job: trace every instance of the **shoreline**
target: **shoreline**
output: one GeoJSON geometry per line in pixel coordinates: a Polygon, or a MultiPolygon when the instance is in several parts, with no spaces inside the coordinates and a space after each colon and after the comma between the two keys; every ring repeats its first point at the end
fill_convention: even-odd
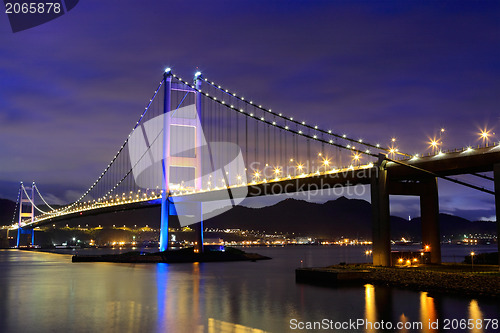
{"type": "Polygon", "coordinates": [[[346,285],[367,284],[382,285],[407,289],[436,293],[500,299],[500,273],[497,265],[475,265],[473,272],[470,265],[445,263],[440,265],[426,265],[415,267],[383,267],[366,264],[335,265],[326,267],[310,268],[296,268],[296,282],[329,287],[341,287],[346,285]]]}

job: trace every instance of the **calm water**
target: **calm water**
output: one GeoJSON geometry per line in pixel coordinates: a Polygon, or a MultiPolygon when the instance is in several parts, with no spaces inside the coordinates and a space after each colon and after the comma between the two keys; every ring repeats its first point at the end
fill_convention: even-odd
{"type": "MultiPolygon", "coordinates": [[[[270,261],[196,264],[143,264],[71,263],[71,255],[11,250],[0,251],[0,332],[236,332],[318,332],[326,330],[291,329],[300,322],[330,320],[338,323],[364,318],[373,323],[388,322],[422,322],[424,329],[386,330],[392,332],[494,332],[494,329],[451,330],[434,330],[428,329],[428,322],[439,320],[442,326],[444,319],[498,319],[500,308],[499,302],[439,295],[368,285],[357,287],[335,289],[296,284],[293,270],[301,265],[308,266],[321,266],[342,262],[367,261],[362,247],[288,247],[284,248],[253,248],[245,250],[273,257],[270,261]]],[[[463,247],[444,247],[443,253],[447,261],[459,260],[471,250],[463,247]]],[[[378,332],[383,331],[364,327],[359,329],[331,329],[337,332],[378,332]]],[[[495,251],[494,246],[482,249],[475,248],[476,252],[495,251]]]]}

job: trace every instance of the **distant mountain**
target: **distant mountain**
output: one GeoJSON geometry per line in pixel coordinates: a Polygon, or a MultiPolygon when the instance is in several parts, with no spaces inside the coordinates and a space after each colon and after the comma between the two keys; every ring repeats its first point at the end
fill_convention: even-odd
{"type": "MultiPolygon", "coordinates": [[[[298,235],[308,235],[323,238],[355,237],[371,239],[371,204],[365,200],[341,198],[320,204],[289,198],[274,205],[260,208],[251,208],[243,206],[237,206],[227,212],[205,221],[205,228],[236,228],[246,230],[256,230],[270,232],[279,232],[294,233],[298,235]]],[[[147,224],[158,229],[160,220],[160,212],[159,207],[151,208],[105,214],[73,219],[62,222],[72,225],[85,224],[92,226],[99,225],[143,225],[147,224]]],[[[445,214],[439,214],[441,235],[449,237],[461,234],[478,233],[496,233],[496,223],[481,221],[472,222],[456,216],[445,214]]],[[[419,240],[421,236],[421,221],[420,217],[409,220],[391,215],[391,235],[394,240],[403,237],[419,240]]],[[[15,202],[0,198],[0,224],[7,225],[11,223],[15,202]]],[[[172,217],[170,221],[170,227],[177,227],[179,222],[176,217],[172,217]]]]}
{"type": "MultiPolygon", "coordinates": [[[[488,221],[472,221],[456,216],[448,214],[441,213],[439,214],[440,226],[440,232],[442,236],[455,237],[459,235],[470,234],[496,234],[496,223],[488,221]]],[[[417,216],[417,218],[411,220],[414,221],[420,226],[421,218],[417,216]]]]}
{"type": "MultiPolygon", "coordinates": [[[[205,222],[205,227],[234,228],[272,232],[285,232],[303,235],[309,235],[323,238],[354,237],[371,238],[371,204],[363,200],[341,197],[336,200],[326,202],[322,204],[308,202],[289,198],[274,205],[260,208],[250,208],[242,206],[237,206],[225,213],[205,222]]],[[[402,219],[393,216],[392,220],[398,221],[402,219]]]]}
{"type": "MultiPolygon", "coordinates": [[[[272,232],[276,231],[315,236],[320,238],[357,237],[371,239],[372,230],[371,223],[371,204],[365,200],[341,198],[320,204],[293,199],[286,199],[272,206],[257,208],[250,208],[242,206],[237,206],[225,213],[206,221],[205,227],[234,228],[272,232]]],[[[440,221],[441,235],[452,235],[474,233],[496,233],[496,223],[479,221],[474,222],[458,217],[446,214],[439,214],[440,221]]],[[[399,217],[391,216],[391,238],[396,239],[403,237],[419,240],[421,236],[421,218],[415,218],[409,221],[399,217]]]]}

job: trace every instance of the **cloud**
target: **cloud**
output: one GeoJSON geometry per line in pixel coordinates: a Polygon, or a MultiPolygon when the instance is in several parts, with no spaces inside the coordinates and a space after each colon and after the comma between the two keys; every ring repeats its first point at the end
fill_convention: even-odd
{"type": "Polygon", "coordinates": [[[494,215],[487,217],[481,217],[477,220],[482,221],[488,221],[495,222],[497,221],[497,217],[494,215]]]}
{"type": "Polygon", "coordinates": [[[77,200],[81,197],[82,193],[82,192],[71,190],[67,190],[66,192],[65,190],[64,196],[68,203],[69,202],[73,202],[77,200]]]}
{"type": "MultiPolygon", "coordinates": [[[[50,205],[63,205],[67,204],[67,201],[62,199],[55,195],[51,193],[42,193],[44,200],[50,205]]],[[[38,205],[43,205],[43,203],[39,201],[35,203],[38,205]]]]}

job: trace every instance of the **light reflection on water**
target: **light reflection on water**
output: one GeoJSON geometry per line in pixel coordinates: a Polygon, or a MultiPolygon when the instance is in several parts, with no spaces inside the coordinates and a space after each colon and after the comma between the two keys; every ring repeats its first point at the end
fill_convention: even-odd
{"type": "MultiPolygon", "coordinates": [[[[375,296],[375,288],[372,284],[369,284],[365,285],[365,317],[367,321],[371,322],[375,322],[376,320],[375,296]]],[[[376,330],[372,328],[368,328],[365,332],[370,333],[377,331],[376,330]]]]}
{"type": "MultiPolygon", "coordinates": [[[[473,320],[474,323],[478,323],[477,322],[482,320],[483,316],[480,308],[477,301],[478,300],[472,300],[470,301],[469,306],[469,318],[473,320]]],[[[473,333],[478,333],[483,332],[482,328],[480,328],[476,326],[470,331],[473,333]]]]}
{"type": "Polygon", "coordinates": [[[214,319],[215,318],[208,318],[208,333],[267,333],[262,330],[241,325],[214,319]]]}
{"type": "MultiPolygon", "coordinates": [[[[420,321],[423,323],[435,322],[437,315],[434,302],[434,298],[428,296],[428,292],[420,292],[420,321]]],[[[423,325],[423,332],[433,332],[438,331],[427,325],[423,325]]]]}
{"type": "MultiPolygon", "coordinates": [[[[295,332],[290,327],[290,319],[305,322],[327,319],[335,321],[364,318],[371,322],[382,321],[423,322],[423,330],[402,329],[397,332],[436,332],[428,327],[428,322],[448,318],[467,319],[498,318],[499,306],[496,302],[438,295],[371,285],[343,288],[324,288],[295,283],[294,270],[303,259],[308,266],[322,266],[358,256],[362,262],[364,250],[359,248],[344,249],[315,247],[289,247],[285,248],[257,248],[250,250],[273,257],[273,260],[257,262],[174,264],[141,264],[71,263],[71,257],[66,255],[10,250],[0,252],[0,332],[64,332],[230,332],[234,333],[295,332]]],[[[380,332],[380,330],[366,328],[360,332],[380,332]]],[[[463,332],[489,332],[481,329],[463,332]]]]}

